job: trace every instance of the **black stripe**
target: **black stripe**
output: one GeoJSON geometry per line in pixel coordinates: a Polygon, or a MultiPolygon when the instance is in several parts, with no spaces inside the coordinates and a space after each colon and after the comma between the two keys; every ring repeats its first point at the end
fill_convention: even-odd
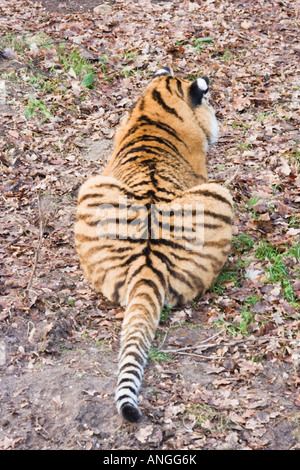
{"type": "Polygon", "coordinates": [[[139,131],[141,127],[146,126],[153,126],[168,133],[170,135],[185,145],[186,148],[188,148],[187,144],[180,138],[172,127],[167,124],[160,121],[155,121],[145,115],[143,115],[138,118],[137,124],[134,124],[128,131],[122,139],[121,143],[122,142],[127,138],[132,136],[138,129],[139,131]]]}
{"type": "MultiPolygon", "coordinates": [[[[111,206],[115,208],[119,208],[120,210],[129,208],[131,206],[126,204],[120,204],[119,202],[99,203],[99,202],[97,203],[88,203],[87,205],[89,208],[98,207],[103,204],[103,205],[107,205],[111,206]]],[[[100,196],[103,197],[102,193],[100,196]]]]}
{"type": "Polygon", "coordinates": [[[179,294],[170,284],[169,286],[169,291],[172,296],[176,299],[177,299],[177,305],[180,305],[184,303],[184,299],[183,295],[179,294]]]}
{"type": "Polygon", "coordinates": [[[141,98],[139,101],[139,110],[142,111],[144,110],[145,101],[144,98],[141,98]]]}
{"type": "MultiPolygon", "coordinates": [[[[122,383],[129,382],[133,382],[135,385],[134,379],[132,378],[124,378],[119,381],[118,382],[117,386],[121,385],[122,383]]],[[[126,372],[129,374],[132,372],[130,371],[126,372]]],[[[136,376],[136,374],[132,374],[135,376],[136,376]]],[[[138,385],[137,388],[139,387],[138,385]]]]}
{"type": "Polygon", "coordinates": [[[82,196],[78,202],[78,206],[79,205],[84,201],[87,199],[92,198],[101,197],[101,194],[99,193],[87,193],[82,196]]]}
{"type": "Polygon", "coordinates": [[[122,253],[126,251],[127,252],[132,250],[132,248],[131,246],[121,247],[116,247],[112,245],[107,245],[109,246],[104,247],[109,249],[109,251],[116,253],[122,253]]]}
{"type": "Polygon", "coordinates": [[[127,368],[131,369],[126,373],[130,373],[133,375],[141,381],[142,379],[143,369],[143,367],[141,372],[140,369],[136,364],[126,363],[119,369],[119,375],[121,372],[125,372],[126,367],[127,368]]]}
{"type": "Polygon", "coordinates": [[[217,229],[222,227],[223,226],[219,224],[215,224],[205,223],[204,226],[207,229],[217,229]]]}
{"type": "Polygon", "coordinates": [[[176,79],[177,87],[179,93],[181,97],[182,99],[184,95],[183,93],[181,81],[178,79],[176,79]]]}
{"type": "MultiPolygon", "coordinates": [[[[126,188],[122,188],[121,186],[110,184],[112,185],[106,184],[100,184],[94,186],[97,187],[101,188],[105,186],[114,187],[123,195],[135,199],[141,200],[146,198],[148,196],[142,196],[138,195],[126,188]]],[[[113,203],[106,203],[104,204],[110,205],[114,207],[120,207],[122,209],[126,208],[131,206],[128,204],[122,204],[119,206],[119,203],[111,202],[113,203]]],[[[99,206],[99,204],[88,204],[89,207],[94,207],[99,206]]],[[[87,197],[88,199],[89,195],[86,195],[87,197]]],[[[100,194],[98,194],[102,196],[104,195],[100,194]]],[[[107,197],[107,195],[104,196],[107,197]]],[[[79,203],[80,204],[81,200],[79,203]]]]}
{"type": "Polygon", "coordinates": [[[161,304],[163,303],[163,299],[161,294],[157,286],[154,282],[154,281],[147,279],[141,279],[132,287],[130,295],[131,299],[133,298],[134,292],[140,285],[144,285],[145,283],[148,287],[152,288],[156,296],[160,303],[161,304]]]}
{"type": "Polygon", "coordinates": [[[211,136],[205,128],[198,122],[199,127],[200,127],[205,135],[206,138],[209,144],[211,141],[211,136]]]}
{"type": "MultiPolygon", "coordinates": [[[[137,399],[132,397],[131,396],[127,394],[127,395],[125,394],[118,398],[118,401],[120,401],[124,399],[128,399],[133,400],[136,404],[137,406],[137,399]]],[[[126,403],[125,403],[121,406],[123,407],[126,403]]],[[[131,404],[130,402],[131,406],[134,406],[131,404]]]]}
{"type": "MultiPolygon", "coordinates": [[[[118,392],[119,394],[120,390],[127,390],[125,389],[129,390],[136,395],[137,395],[138,387],[134,388],[129,385],[124,385],[123,387],[119,387],[118,385],[118,392]]],[[[133,381],[134,385],[136,384],[133,381]]],[[[130,381],[130,379],[127,380],[130,381]]]]}
{"type": "Polygon", "coordinates": [[[144,269],[145,265],[144,263],[141,265],[136,269],[135,270],[131,275],[130,278],[127,278],[127,284],[129,285],[132,279],[136,276],[144,269]]]}
{"type": "Polygon", "coordinates": [[[152,253],[153,255],[158,257],[163,263],[167,265],[168,268],[170,268],[174,267],[174,263],[169,259],[167,255],[157,250],[153,250],[152,253]]]}
{"type": "MultiPolygon", "coordinates": [[[[175,267],[176,269],[176,265],[171,261],[170,261],[168,257],[162,253],[155,250],[154,254],[163,261],[166,265],[170,273],[176,277],[175,271],[171,268],[175,267]]],[[[176,255],[178,254],[172,253],[173,256],[178,260],[183,261],[194,264],[197,268],[199,268],[206,272],[209,270],[204,266],[196,261],[193,257],[187,258],[176,255]]],[[[187,276],[191,276],[191,272],[186,270],[181,270],[182,272],[186,272],[187,276]]],[[[194,279],[198,279],[198,276],[197,278],[194,279]]]]}
{"type": "Polygon", "coordinates": [[[139,298],[145,299],[150,305],[154,312],[157,310],[157,307],[155,303],[150,295],[146,293],[140,293],[139,296],[139,298]]]}
{"type": "Polygon", "coordinates": [[[130,337],[127,343],[123,346],[122,351],[122,356],[125,355],[126,355],[126,351],[129,347],[134,346],[144,359],[146,362],[147,358],[147,352],[148,348],[145,344],[141,338],[135,337],[137,339],[133,339],[133,338],[134,337],[130,337]]]}
{"type": "Polygon", "coordinates": [[[175,116],[182,121],[183,121],[183,119],[182,117],[178,115],[177,111],[173,108],[168,106],[165,102],[161,96],[160,92],[158,90],[154,89],[152,92],[152,98],[167,112],[175,116]]]}
{"type": "Polygon", "coordinates": [[[167,124],[163,122],[159,121],[154,121],[146,115],[142,115],[138,120],[141,124],[145,125],[149,125],[157,127],[159,129],[163,130],[173,137],[175,138],[182,143],[188,148],[187,144],[181,139],[173,128],[167,124]]]}
{"type": "MultiPolygon", "coordinates": [[[[126,157],[131,154],[138,153],[138,152],[147,153],[159,156],[163,150],[164,149],[158,148],[160,147],[155,147],[148,145],[140,145],[140,146],[132,148],[125,153],[124,157],[126,157]]],[[[124,149],[125,148],[121,149],[120,153],[123,152],[124,149]]],[[[138,141],[142,141],[145,139],[141,139],[138,141]]],[[[122,164],[124,163],[122,160],[122,164]]]]}
{"type": "Polygon", "coordinates": [[[92,215],[87,215],[87,216],[80,218],[85,221],[86,225],[91,226],[95,226],[99,224],[100,222],[99,220],[91,221],[87,220],[88,216],[89,218],[93,218],[93,216],[92,215]]]}
{"type": "Polygon", "coordinates": [[[230,201],[229,201],[223,196],[214,192],[212,192],[208,190],[203,190],[200,189],[196,190],[191,190],[190,193],[196,194],[200,194],[204,196],[211,197],[227,204],[231,207],[232,207],[232,205],[230,201]]]}
{"type": "Polygon", "coordinates": [[[95,241],[99,241],[99,237],[97,236],[95,237],[89,236],[82,234],[76,234],[75,237],[75,239],[81,242],[88,242],[95,241]]]}
{"type": "MultiPolygon", "coordinates": [[[[205,270],[203,271],[207,271],[207,267],[206,269],[201,263],[198,263],[194,258],[195,254],[194,252],[193,257],[183,257],[179,255],[176,253],[172,253],[175,259],[186,262],[191,263],[193,264],[199,268],[205,270]]],[[[196,252],[196,256],[198,254],[199,257],[202,258],[202,253],[197,254],[196,252]]]]}
{"type": "MultiPolygon", "coordinates": [[[[186,276],[184,276],[180,273],[176,271],[169,269],[170,275],[171,276],[176,279],[180,281],[182,283],[186,285],[191,289],[193,289],[194,286],[192,285],[186,276]]],[[[190,273],[186,272],[187,275],[190,275],[190,273]]],[[[185,270],[180,270],[183,271],[185,270]]]]}
{"type": "MultiPolygon", "coordinates": [[[[109,262],[118,261],[119,264],[121,262],[119,261],[124,259],[128,260],[129,258],[129,253],[113,255],[112,256],[110,252],[109,255],[103,258],[101,258],[101,260],[94,261],[93,263],[89,263],[89,267],[93,268],[94,267],[99,265],[99,266],[105,262],[109,262]]],[[[120,264],[117,265],[120,266],[120,264]]],[[[103,269],[102,266],[101,269],[103,269]]]]}
{"type": "Polygon", "coordinates": [[[129,257],[125,262],[119,265],[121,267],[123,267],[127,265],[128,263],[128,265],[133,264],[131,263],[142,256],[141,253],[136,253],[138,254],[134,254],[129,257]]]}
{"type": "Polygon", "coordinates": [[[125,358],[133,357],[143,368],[145,364],[145,360],[143,356],[142,358],[141,355],[137,354],[139,353],[133,351],[129,351],[125,354],[124,355],[124,351],[122,351],[121,361],[125,358]]]}
{"type": "MultiPolygon", "coordinates": [[[[125,146],[121,147],[117,154],[118,157],[124,150],[125,150],[130,147],[131,147],[137,143],[145,141],[146,142],[147,142],[151,141],[160,143],[165,145],[175,152],[177,154],[179,153],[177,147],[169,140],[168,139],[157,136],[155,136],[146,134],[134,139],[125,145],[125,146]]],[[[135,151],[137,149],[132,149],[131,152],[135,151]]],[[[159,150],[161,150],[162,151],[163,150],[159,148],[159,150]]]]}
{"type": "Polygon", "coordinates": [[[219,262],[219,259],[215,256],[211,254],[209,254],[199,253],[199,255],[201,258],[208,259],[215,262],[219,262]]]}
{"type": "MultiPolygon", "coordinates": [[[[149,185],[150,183],[150,181],[145,180],[141,180],[140,182],[133,184],[129,183],[130,189],[136,188],[136,187],[140,186],[149,185]]],[[[130,179],[128,180],[126,180],[126,185],[127,183],[128,185],[127,181],[130,181],[130,179]]]]}
{"type": "Polygon", "coordinates": [[[173,128],[167,124],[163,122],[159,121],[154,121],[145,115],[144,115],[139,118],[139,122],[143,123],[144,120],[144,125],[149,125],[154,126],[161,130],[163,130],[176,139],[182,143],[188,148],[187,144],[181,139],[173,128]]]}
{"type": "MultiPolygon", "coordinates": [[[[232,223],[232,218],[224,215],[223,214],[215,213],[211,211],[205,210],[205,214],[207,217],[207,215],[220,220],[227,224],[231,225],[232,223]]],[[[206,224],[205,225],[206,227],[206,224]]]]}
{"type": "Polygon", "coordinates": [[[117,168],[121,166],[125,165],[134,161],[140,160],[139,164],[143,165],[147,164],[148,160],[141,160],[141,159],[146,156],[143,154],[150,154],[158,156],[162,154],[155,151],[150,147],[146,150],[145,146],[143,147],[136,148],[126,154],[126,158],[127,157],[129,153],[138,153],[138,155],[136,155],[127,159],[122,161],[118,161],[118,165],[115,167],[117,168]],[[142,152],[142,154],[139,153],[142,152]]]}
{"type": "MultiPolygon", "coordinates": [[[[99,184],[95,184],[94,187],[97,188],[106,188],[104,187],[111,189],[111,188],[116,189],[119,191],[117,192],[125,193],[126,196],[126,189],[116,184],[112,183],[101,183],[99,184]]],[[[102,196],[102,193],[97,192],[93,193],[89,193],[85,194],[79,199],[78,204],[89,198],[93,198],[97,197],[102,196]]]]}
{"type": "Polygon", "coordinates": [[[161,282],[161,283],[164,288],[166,287],[166,283],[165,278],[162,272],[154,267],[151,262],[151,264],[150,269],[155,273],[161,282]]]}
{"type": "MultiPolygon", "coordinates": [[[[166,265],[170,274],[170,275],[179,280],[187,285],[191,288],[193,288],[193,287],[189,281],[187,277],[191,277],[195,282],[201,282],[198,276],[195,276],[189,271],[181,269],[181,273],[177,272],[172,269],[172,266],[174,266],[174,263],[170,261],[168,257],[162,253],[156,250],[152,253],[154,254],[166,265]],[[182,272],[186,272],[186,277],[182,276],[182,272]]],[[[201,267],[204,271],[208,271],[207,270],[204,266],[197,263],[192,259],[188,259],[187,261],[191,261],[193,263],[197,265],[197,267],[201,267]]]]}
{"type": "Polygon", "coordinates": [[[170,76],[169,75],[166,79],[166,87],[170,94],[172,94],[172,92],[170,86],[170,81],[174,78],[170,76]]]}
{"type": "Polygon", "coordinates": [[[223,248],[230,244],[232,242],[228,239],[223,239],[219,241],[209,241],[205,242],[205,247],[209,247],[207,246],[214,247],[218,247],[223,248]]]}
{"type": "Polygon", "coordinates": [[[146,337],[149,342],[151,342],[154,334],[155,333],[153,324],[148,322],[145,324],[146,323],[139,321],[141,322],[139,322],[135,320],[140,320],[140,314],[133,314],[130,320],[135,322],[131,328],[131,332],[134,328],[134,332],[137,331],[142,332],[143,336],[146,337]]]}
{"type": "MultiPolygon", "coordinates": [[[[102,264],[105,262],[109,262],[118,261],[118,265],[116,266],[110,266],[110,269],[121,268],[128,266],[134,261],[140,257],[141,255],[140,253],[129,256],[129,253],[119,256],[121,255],[108,256],[103,258],[91,264],[88,265],[92,267],[98,265],[99,265],[99,269],[103,270],[102,264]],[[119,262],[122,260],[124,259],[126,260],[121,263],[119,262]]],[[[108,274],[109,270],[108,269],[105,275],[108,274]]]]}
{"type": "MultiPolygon", "coordinates": [[[[105,219],[95,221],[90,223],[86,222],[89,225],[95,225],[99,224],[99,226],[106,225],[104,224],[114,223],[122,225],[123,224],[130,224],[130,226],[135,227],[140,224],[143,225],[147,222],[148,214],[142,219],[138,218],[134,217],[135,218],[126,218],[128,217],[122,218],[117,217],[109,218],[103,218],[105,219]]],[[[140,209],[137,209],[136,212],[140,212],[140,209]]],[[[93,217],[91,216],[90,216],[88,217],[93,217]]]]}
{"type": "Polygon", "coordinates": [[[162,245],[169,246],[175,249],[179,249],[184,250],[184,246],[180,245],[180,244],[173,241],[174,240],[158,239],[151,239],[150,244],[153,245],[161,246],[162,245]]]}
{"type": "Polygon", "coordinates": [[[120,287],[122,287],[124,283],[124,281],[120,281],[116,283],[114,287],[114,291],[112,297],[112,298],[115,303],[119,303],[119,291],[120,287]]]}
{"type": "Polygon", "coordinates": [[[174,179],[169,175],[162,174],[161,172],[157,175],[161,180],[169,182],[173,185],[173,188],[180,190],[182,189],[180,184],[179,184],[175,178],[174,179]]]}

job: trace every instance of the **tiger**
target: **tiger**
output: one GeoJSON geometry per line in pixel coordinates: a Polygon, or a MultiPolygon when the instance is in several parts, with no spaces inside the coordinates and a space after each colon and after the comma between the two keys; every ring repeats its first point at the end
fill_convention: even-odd
{"type": "Polygon", "coordinates": [[[233,219],[233,201],[228,189],[208,180],[206,157],[209,146],[218,141],[219,127],[214,110],[208,101],[209,79],[205,76],[192,81],[176,77],[171,67],[164,66],[156,71],[143,92],[116,131],[113,152],[102,174],[90,177],[80,186],[75,225],[75,244],[81,266],[88,281],[107,299],[124,307],[124,315],[121,328],[117,378],[115,397],[117,411],[126,422],[135,423],[141,420],[142,414],[137,401],[149,355],[164,306],[172,307],[184,304],[202,296],[216,281],[228,257],[231,247],[233,219]]]}

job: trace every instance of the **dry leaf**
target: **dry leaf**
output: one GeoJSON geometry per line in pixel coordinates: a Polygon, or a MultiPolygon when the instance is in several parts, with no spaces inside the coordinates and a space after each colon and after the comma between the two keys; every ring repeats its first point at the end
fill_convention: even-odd
{"type": "Polygon", "coordinates": [[[56,395],[58,396],[54,396],[52,399],[52,400],[58,407],[62,407],[64,403],[63,402],[60,396],[61,395],[56,395]]]}
{"type": "Polygon", "coordinates": [[[148,425],[148,426],[139,429],[135,434],[136,439],[138,439],[141,443],[145,443],[146,442],[148,437],[152,434],[153,430],[153,426],[152,425],[148,425]]]}

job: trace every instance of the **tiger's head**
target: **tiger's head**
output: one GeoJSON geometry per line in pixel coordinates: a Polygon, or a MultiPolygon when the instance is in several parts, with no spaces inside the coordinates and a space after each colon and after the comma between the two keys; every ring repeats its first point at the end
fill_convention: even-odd
{"type": "Polygon", "coordinates": [[[173,125],[177,126],[184,131],[187,138],[195,135],[197,124],[204,133],[208,144],[212,144],[217,141],[219,134],[219,127],[214,110],[210,105],[208,101],[207,94],[209,90],[209,81],[208,77],[204,76],[191,82],[174,76],[173,70],[169,67],[163,67],[153,74],[151,83],[146,89],[144,93],[144,97],[151,96],[153,101],[158,103],[157,114],[161,116],[163,110],[172,117],[173,125]],[[189,123],[189,129],[183,124],[189,123]]]}
{"type": "Polygon", "coordinates": [[[191,82],[174,76],[173,70],[169,67],[162,67],[153,75],[152,79],[131,110],[121,121],[115,137],[115,146],[116,152],[122,144],[124,139],[130,139],[131,130],[140,129],[140,134],[149,133],[147,126],[151,125],[151,133],[157,128],[158,133],[162,128],[166,131],[168,126],[170,135],[177,136],[178,141],[184,142],[183,152],[189,154],[189,160],[199,161],[199,157],[204,165],[206,161],[200,158],[205,156],[209,146],[217,141],[219,133],[219,126],[213,109],[208,102],[207,95],[209,88],[209,80],[206,76],[191,82]]]}

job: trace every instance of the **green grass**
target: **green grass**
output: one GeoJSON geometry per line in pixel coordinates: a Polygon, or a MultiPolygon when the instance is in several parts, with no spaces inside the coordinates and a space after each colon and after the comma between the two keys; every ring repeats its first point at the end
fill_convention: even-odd
{"type": "Polygon", "coordinates": [[[47,107],[42,100],[34,98],[32,95],[29,99],[27,104],[25,108],[25,115],[26,119],[29,119],[34,116],[38,116],[42,117],[42,122],[49,120],[53,117],[54,117],[48,109],[47,107]]]}
{"type": "Polygon", "coordinates": [[[10,33],[6,33],[5,35],[0,38],[0,49],[4,49],[9,48],[11,49],[20,55],[25,55],[27,50],[28,52],[29,47],[25,40],[25,38],[21,35],[17,35],[10,33]]]}
{"type": "Polygon", "coordinates": [[[226,289],[225,284],[229,282],[233,282],[235,286],[239,286],[239,271],[238,269],[234,269],[224,268],[223,270],[218,277],[214,285],[211,289],[214,292],[219,295],[223,294],[226,289]]]}
{"type": "Polygon", "coordinates": [[[75,49],[66,48],[66,44],[59,44],[57,53],[64,72],[68,72],[72,71],[76,74],[77,78],[82,80],[82,84],[88,88],[92,88],[95,77],[93,68],[81,54],[75,49]]]}
{"type": "Polygon", "coordinates": [[[249,336],[251,333],[251,326],[254,321],[254,315],[247,306],[241,312],[239,316],[239,321],[233,321],[230,326],[223,316],[216,322],[217,325],[225,328],[228,334],[234,338],[240,335],[245,336],[249,336]]]}
{"type": "Polygon", "coordinates": [[[268,282],[273,284],[280,283],[283,295],[286,300],[293,303],[298,302],[294,294],[289,277],[293,274],[288,269],[287,265],[291,258],[295,257],[296,259],[300,259],[300,243],[296,244],[282,252],[280,252],[278,248],[271,245],[264,240],[262,240],[255,251],[255,257],[267,263],[267,265],[265,270],[268,275],[268,282]]]}
{"type": "Polygon", "coordinates": [[[246,142],[242,142],[237,146],[238,150],[243,151],[247,151],[252,149],[253,147],[252,143],[245,141],[246,142]]]}
{"type": "MultiPolygon", "coordinates": [[[[21,88],[26,98],[20,98],[18,101],[10,100],[9,104],[22,107],[27,120],[37,118],[42,123],[49,121],[58,111],[61,106],[67,109],[62,100],[57,100],[55,96],[65,94],[70,90],[70,84],[74,79],[80,81],[82,86],[79,96],[73,97],[78,101],[85,101],[89,87],[93,88],[97,76],[93,69],[93,66],[80,54],[81,52],[76,45],[64,44],[51,44],[51,38],[44,34],[28,35],[23,34],[13,35],[9,33],[0,38],[0,49],[4,50],[8,48],[14,51],[15,56],[26,63],[29,67],[4,73],[2,79],[12,82],[21,88]],[[36,65],[32,57],[29,53],[32,44],[36,44],[39,48],[40,54],[39,59],[43,60],[43,54],[45,59],[53,63],[52,67],[47,67],[46,70],[36,65]],[[49,99],[49,94],[55,95],[53,100],[49,99]]],[[[80,113],[78,103],[72,103],[71,114],[80,113]]],[[[105,63],[103,67],[105,70],[105,63]]]]}
{"type": "Polygon", "coordinates": [[[152,346],[149,350],[149,360],[157,364],[157,363],[164,362],[172,362],[172,360],[167,353],[162,352],[153,347],[152,346]]]}
{"type": "Polygon", "coordinates": [[[198,54],[201,54],[203,51],[206,45],[214,43],[214,39],[209,37],[199,37],[201,38],[194,37],[193,40],[194,51],[198,54]]]}
{"type": "Polygon", "coordinates": [[[259,201],[260,200],[256,197],[255,196],[251,197],[248,201],[248,203],[251,207],[252,206],[258,203],[259,201]]]}
{"type": "Polygon", "coordinates": [[[244,304],[248,306],[252,306],[254,305],[262,299],[259,296],[255,295],[250,295],[244,302],[244,304]]]}
{"type": "Polygon", "coordinates": [[[166,305],[162,310],[160,318],[160,321],[163,322],[169,319],[170,315],[170,311],[172,310],[172,306],[170,306],[166,305]]]}
{"type": "MultiPolygon", "coordinates": [[[[211,290],[218,295],[222,295],[226,289],[226,283],[232,281],[236,287],[242,284],[243,268],[250,262],[256,259],[261,261],[262,268],[266,274],[266,279],[261,284],[280,285],[280,296],[282,297],[296,309],[300,308],[300,303],[293,292],[293,279],[299,279],[300,275],[299,263],[300,257],[300,243],[296,242],[291,246],[275,246],[266,240],[261,240],[258,245],[248,234],[239,234],[233,238],[232,246],[238,253],[239,260],[235,265],[231,265],[223,270],[211,290]]],[[[253,326],[258,327],[257,322],[270,321],[269,319],[259,320],[253,316],[253,306],[258,302],[263,301],[263,297],[250,291],[250,295],[242,302],[240,312],[237,312],[234,319],[228,320],[223,315],[216,323],[218,326],[225,327],[227,332],[233,337],[240,336],[249,336],[253,331],[253,326]]]]}
{"type": "Polygon", "coordinates": [[[80,55],[80,53],[73,49],[67,48],[65,44],[59,44],[57,54],[61,64],[63,65],[63,70],[67,72],[73,69],[73,70],[77,76],[83,78],[87,74],[93,71],[93,69],[89,63],[80,55]]]}
{"type": "Polygon", "coordinates": [[[300,214],[296,214],[294,215],[290,218],[289,225],[292,227],[300,227],[300,214]]]}
{"type": "Polygon", "coordinates": [[[299,260],[300,258],[300,243],[294,245],[290,248],[289,253],[292,257],[294,257],[299,260]]]}
{"type": "Polygon", "coordinates": [[[233,237],[232,246],[238,251],[242,253],[245,252],[249,252],[253,247],[255,243],[253,239],[247,234],[240,234],[233,237]]]}

